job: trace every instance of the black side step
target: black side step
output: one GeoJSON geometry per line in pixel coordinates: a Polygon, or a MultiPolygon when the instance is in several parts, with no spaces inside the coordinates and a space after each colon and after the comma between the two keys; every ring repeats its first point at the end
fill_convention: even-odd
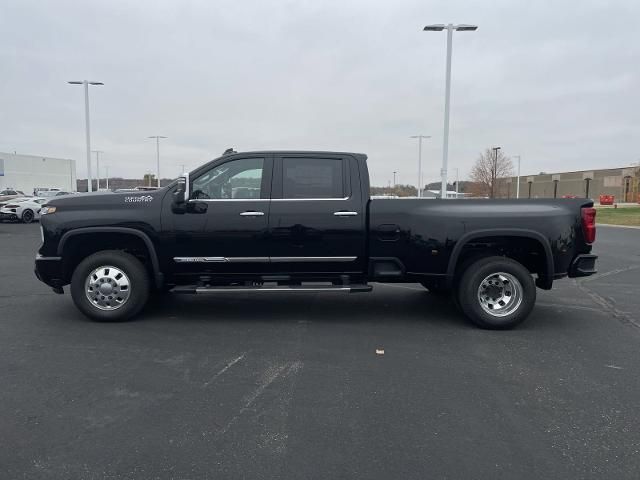
{"type": "Polygon", "coordinates": [[[199,286],[177,287],[173,288],[170,292],[184,294],[206,294],[227,293],[278,292],[300,292],[304,293],[317,292],[332,292],[353,293],[370,292],[373,287],[366,284],[352,284],[350,285],[321,285],[315,286],[311,285],[271,286],[229,286],[207,287],[199,286]]]}

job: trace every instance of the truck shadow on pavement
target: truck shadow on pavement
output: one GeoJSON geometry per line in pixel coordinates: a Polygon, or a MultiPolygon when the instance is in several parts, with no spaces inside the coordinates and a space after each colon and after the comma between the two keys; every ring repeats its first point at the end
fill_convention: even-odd
{"type": "Polygon", "coordinates": [[[152,299],[135,322],[171,321],[197,323],[266,323],[271,322],[296,324],[301,323],[394,325],[401,324],[412,325],[419,324],[459,329],[476,329],[457,308],[449,297],[433,295],[420,287],[420,290],[398,292],[380,288],[372,294],[306,294],[301,293],[192,295],[168,294],[166,298],[152,299]]]}
{"type": "Polygon", "coordinates": [[[385,323],[393,321],[448,323],[466,325],[467,321],[449,298],[431,295],[425,290],[398,294],[393,292],[362,294],[346,294],[326,293],[316,294],[298,293],[187,295],[169,293],[166,298],[151,299],[138,320],[153,320],[160,317],[192,321],[234,321],[266,322],[275,320],[289,322],[312,321],[316,322],[365,323],[385,323]]]}

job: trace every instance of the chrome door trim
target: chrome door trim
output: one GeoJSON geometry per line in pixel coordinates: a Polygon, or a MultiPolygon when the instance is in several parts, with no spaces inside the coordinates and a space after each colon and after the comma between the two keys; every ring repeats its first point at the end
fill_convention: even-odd
{"type": "Polygon", "coordinates": [[[286,263],[301,262],[350,262],[356,260],[358,256],[336,256],[334,257],[270,257],[270,261],[273,263],[281,263],[288,262],[286,263]]]}
{"type": "Polygon", "coordinates": [[[357,256],[338,256],[334,257],[173,257],[175,263],[270,263],[285,263],[308,262],[349,262],[357,260],[357,256]]]}
{"type": "Polygon", "coordinates": [[[269,262],[269,257],[174,257],[173,260],[177,263],[265,263],[269,262]]]}
{"type": "Polygon", "coordinates": [[[177,263],[216,263],[225,262],[228,260],[224,257],[174,257],[173,260],[177,263]]]}
{"type": "Polygon", "coordinates": [[[264,216],[265,214],[264,212],[258,211],[244,211],[246,212],[242,212],[238,215],[243,216],[264,216]]]}
{"type": "Polygon", "coordinates": [[[261,202],[267,202],[272,200],[264,198],[254,199],[242,199],[237,198],[233,199],[189,199],[189,202],[193,203],[206,202],[261,202]]]}
{"type": "Polygon", "coordinates": [[[350,200],[351,197],[345,197],[341,198],[273,198],[270,200],[279,202],[282,201],[341,201],[350,200]]]}
{"type": "Polygon", "coordinates": [[[226,257],[226,261],[232,263],[266,263],[270,262],[269,257],[226,257]]]}

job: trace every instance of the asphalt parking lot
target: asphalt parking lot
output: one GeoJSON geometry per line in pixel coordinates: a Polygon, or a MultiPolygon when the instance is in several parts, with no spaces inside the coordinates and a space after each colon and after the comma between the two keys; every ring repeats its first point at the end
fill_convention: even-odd
{"type": "Polygon", "coordinates": [[[638,478],[640,455],[640,229],[598,228],[599,275],[580,282],[561,280],[551,292],[539,291],[538,304],[529,320],[517,330],[502,333],[472,328],[452,306],[415,285],[376,285],[373,294],[278,294],[271,296],[233,295],[210,298],[172,295],[149,306],[140,318],[130,323],[101,324],[88,321],[74,308],[69,295],[57,296],[33,277],[33,258],[40,240],[38,225],[0,224],[0,348],[2,400],[0,404],[0,478],[186,478],[363,478],[372,479],[477,478],[638,478]]]}

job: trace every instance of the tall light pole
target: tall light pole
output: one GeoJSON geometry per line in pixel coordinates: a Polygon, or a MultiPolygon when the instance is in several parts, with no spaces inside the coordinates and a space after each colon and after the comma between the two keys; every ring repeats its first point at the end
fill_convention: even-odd
{"type": "Polygon", "coordinates": [[[517,157],[518,161],[517,176],[516,198],[519,198],[520,190],[520,174],[521,160],[521,156],[519,155],[513,157],[517,157]]]}
{"type": "Polygon", "coordinates": [[[157,152],[157,183],[158,189],[161,185],[160,184],[160,170],[159,149],[159,140],[169,138],[165,136],[150,136],[147,138],[155,138],[156,140],[157,152]]]}
{"type": "Polygon", "coordinates": [[[459,31],[475,31],[478,27],[474,25],[467,25],[463,24],[457,25],[450,24],[446,25],[442,24],[428,25],[424,27],[423,31],[440,31],[447,30],[447,45],[446,68],[445,108],[444,117],[443,152],[443,156],[441,174],[442,181],[441,186],[441,198],[446,198],[447,176],[448,152],[449,128],[450,95],[451,85],[451,66],[452,44],[452,35],[454,30],[459,31]]]}
{"type": "Polygon", "coordinates": [[[96,191],[100,191],[100,168],[99,155],[104,152],[103,151],[97,150],[92,150],[92,152],[96,154],[96,176],[97,182],[96,191]]]}
{"type": "Polygon", "coordinates": [[[84,85],[85,103],[86,145],[88,185],[88,192],[92,191],[91,159],[90,136],[90,126],[89,103],[89,96],[88,89],[89,85],[105,85],[101,82],[84,80],[82,81],[68,81],[69,84],[76,85],[84,85]]]}
{"type": "Polygon", "coordinates": [[[107,165],[105,166],[106,172],[106,189],[109,190],[109,166],[107,165]]]}
{"type": "Polygon", "coordinates": [[[421,158],[422,144],[422,140],[425,139],[431,138],[431,136],[423,135],[414,135],[409,138],[416,138],[420,141],[418,143],[419,147],[418,176],[418,197],[421,198],[422,196],[422,167],[421,169],[422,162],[421,158]]]}
{"type": "Polygon", "coordinates": [[[393,181],[394,189],[397,185],[396,178],[397,171],[393,171],[393,181]]]}
{"type": "Polygon", "coordinates": [[[498,163],[498,153],[501,148],[502,147],[496,146],[498,147],[491,147],[494,152],[494,162],[491,174],[492,183],[491,184],[491,197],[493,200],[495,193],[495,185],[497,177],[498,163]]]}

